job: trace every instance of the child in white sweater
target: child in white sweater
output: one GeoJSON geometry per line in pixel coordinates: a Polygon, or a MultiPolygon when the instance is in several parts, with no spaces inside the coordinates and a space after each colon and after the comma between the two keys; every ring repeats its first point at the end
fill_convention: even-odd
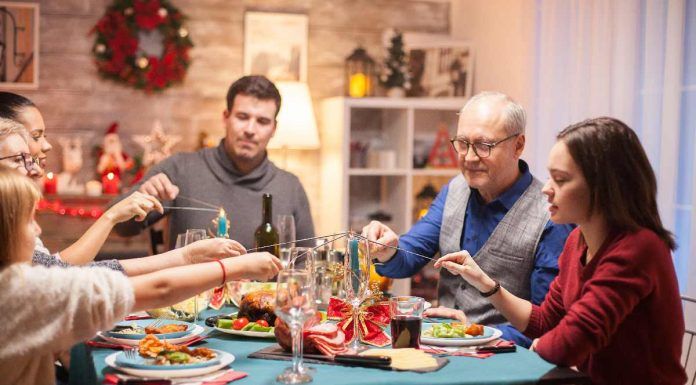
{"type": "MultiPolygon", "coordinates": [[[[35,207],[40,195],[30,180],[11,169],[0,165],[0,326],[0,379],[7,384],[53,384],[55,355],[92,336],[98,331],[108,329],[130,312],[170,305],[227,281],[243,278],[266,280],[276,275],[281,267],[280,260],[267,253],[257,253],[192,265],[170,268],[129,278],[117,271],[95,267],[49,268],[31,265],[31,258],[35,243],[34,239],[41,231],[34,218],[35,207]]],[[[182,248],[169,252],[173,254],[183,254],[182,248]]]]}

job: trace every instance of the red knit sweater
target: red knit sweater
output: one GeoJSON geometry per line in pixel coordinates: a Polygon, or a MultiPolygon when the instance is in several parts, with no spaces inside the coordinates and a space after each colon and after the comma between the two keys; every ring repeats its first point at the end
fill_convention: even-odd
{"type": "Polygon", "coordinates": [[[576,366],[590,376],[594,384],[684,384],[687,378],[680,362],[682,343],[685,326],[676,277],[669,249],[655,233],[646,229],[631,233],[616,233],[609,235],[592,260],[584,266],[587,247],[578,227],[571,233],[559,258],[560,273],[552,283],[547,296],[541,306],[534,305],[528,327],[524,333],[531,338],[540,337],[536,349],[540,356],[550,362],[565,366],[576,366]]]}

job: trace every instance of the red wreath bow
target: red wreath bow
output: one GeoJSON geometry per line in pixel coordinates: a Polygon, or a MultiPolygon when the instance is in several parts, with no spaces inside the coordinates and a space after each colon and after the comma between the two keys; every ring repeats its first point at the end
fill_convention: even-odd
{"type": "MultiPolygon", "coordinates": [[[[382,347],[391,343],[391,337],[382,329],[389,324],[390,320],[389,305],[385,302],[379,302],[369,305],[361,305],[359,308],[359,323],[358,328],[360,341],[374,346],[382,347]]],[[[348,302],[339,298],[331,297],[327,313],[327,317],[332,320],[338,320],[338,326],[344,332],[347,342],[351,342],[354,337],[353,317],[354,309],[352,305],[348,302]]]]}

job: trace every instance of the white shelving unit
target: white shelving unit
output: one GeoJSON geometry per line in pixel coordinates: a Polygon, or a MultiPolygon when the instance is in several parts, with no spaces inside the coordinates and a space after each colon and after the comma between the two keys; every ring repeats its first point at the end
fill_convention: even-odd
{"type": "MultiPolygon", "coordinates": [[[[414,168],[414,154],[429,153],[439,127],[446,124],[451,137],[456,131],[457,113],[465,103],[465,98],[364,98],[358,99],[338,97],[324,100],[321,104],[320,122],[322,143],[321,154],[322,169],[321,190],[322,213],[318,227],[322,233],[331,233],[350,229],[358,231],[369,222],[368,215],[379,211],[389,214],[393,219],[386,223],[399,234],[409,230],[414,221],[414,210],[415,197],[422,187],[430,181],[438,189],[459,172],[458,168],[446,169],[414,168]],[[377,142],[380,150],[391,153],[396,162],[393,167],[365,167],[351,152],[351,142],[371,143],[372,149],[377,142]]],[[[407,294],[410,287],[410,280],[397,280],[393,288],[394,293],[407,294]]]]}

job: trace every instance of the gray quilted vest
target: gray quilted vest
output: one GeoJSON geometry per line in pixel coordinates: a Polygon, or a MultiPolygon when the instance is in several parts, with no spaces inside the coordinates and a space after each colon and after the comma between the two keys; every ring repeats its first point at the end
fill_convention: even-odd
{"type": "MultiPolygon", "coordinates": [[[[524,299],[530,299],[530,277],[534,264],[536,248],[549,217],[546,200],[542,192],[542,184],[536,178],[533,181],[502,219],[480,250],[473,257],[482,270],[513,294],[524,299]]],[[[505,318],[475,288],[471,286],[460,276],[451,274],[445,269],[441,269],[438,289],[439,305],[463,310],[471,322],[486,324],[493,324],[506,322],[505,318]]],[[[460,251],[462,233],[467,206],[470,195],[470,190],[464,178],[460,175],[450,183],[445,205],[439,239],[440,251],[442,255],[460,251]]]]}

